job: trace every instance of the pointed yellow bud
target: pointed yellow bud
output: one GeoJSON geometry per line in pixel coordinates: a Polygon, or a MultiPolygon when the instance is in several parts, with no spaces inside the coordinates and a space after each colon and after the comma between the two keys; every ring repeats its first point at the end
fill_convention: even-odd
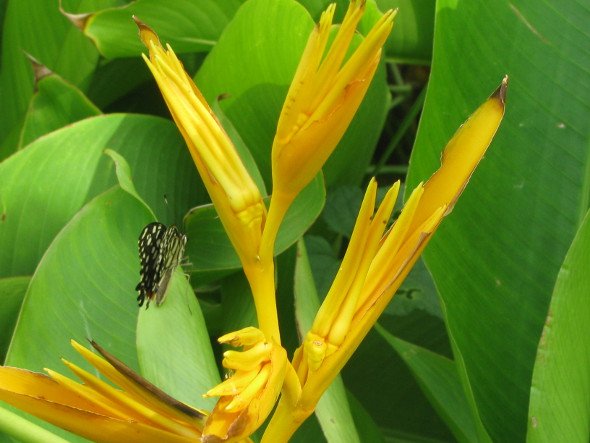
{"type": "Polygon", "coordinates": [[[332,26],[335,4],[330,5],[322,15],[319,23],[311,33],[292,82],[280,115],[272,150],[272,166],[273,188],[269,212],[262,239],[261,256],[272,254],[274,243],[280,225],[290,205],[302,189],[316,176],[343,136],[362,101],[376,71],[384,44],[392,28],[395,12],[391,10],[385,13],[345,62],[357,25],[365,11],[365,0],[352,0],[342,23],[328,51],[326,49],[332,26]]]}
{"type": "Polygon", "coordinates": [[[143,56],[157,83],[175,122],[183,136],[198,170],[228,235],[244,266],[257,260],[262,232],[266,217],[266,209],[259,191],[242,162],[233,144],[202,95],[171,48],[162,46],[156,32],[134,17],[140,31],[140,37],[149,51],[149,58],[143,56]]]}
{"type": "Polygon", "coordinates": [[[319,24],[312,32],[289,90],[280,118],[272,150],[273,192],[295,196],[307,185],[320,170],[340,140],[357,110],[370,84],[379,62],[382,48],[393,26],[394,11],[387,11],[351,55],[348,60],[344,62],[357,26],[365,10],[365,1],[353,0],[350,5],[345,17],[328,52],[324,54],[331,28],[335,5],[331,4],[322,15],[319,24]]]}

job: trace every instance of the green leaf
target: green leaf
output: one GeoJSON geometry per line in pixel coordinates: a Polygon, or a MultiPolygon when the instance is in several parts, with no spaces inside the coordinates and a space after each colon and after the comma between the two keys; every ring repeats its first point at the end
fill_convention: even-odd
{"type": "Polygon", "coordinates": [[[527,442],[552,442],[556,441],[587,442],[590,438],[590,347],[590,322],[590,305],[587,298],[590,293],[590,275],[587,270],[590,259],[590,211],[586,216],[567,254],[558,276],[539,345],[533,373],[529,411],[527,442]]]}
{"type": "MultiPolygon", "coordinates": [[[[267,185],[271,183],[270,152],[279,116],[287,91],[304,48],[314,24],[304,7],[291,0],[252,0],[245,3],[224,31],[218,43],[208,56],[196,77],[196,82],[210,102],[219,95],[226,94],[228,98],[220,104],[251,152],[267,185]]],[[[364,174],[385,118],[387,97],[384,69],[379,69],[360,109],[340,144],[325,166],[326,183],[358,183],[364,174]]]]}
{"type": "Polygon", "coordinates": [[[187,279],[181,271],[177,269],[170,282],[164,303],[158,307],[153,302],[149,309],[140,309],[137,325],[137,351],[142,374],[150,381],[178,400],[198,408],[212,410],[216,402],[215,398],[204,399],[202,395],[221,381],[213,354],[209,337],[203,316],[194,292],[187,279]]]}
{"type": "MultiPolygon", "coordinates": [[[[15,438],[20,442],[39,442],[41,441],[45,443],[67,443],[68,441],[29,421],[12,412],[7,409],[0,407],[0,429],[7,434],[15,438]]],[[[1,433],[0,437],[3,437],[1,433]]]]}
{"type": "Polygon", "coordinates": [[[385,441],[377,425],[362,405],[353,394],[347,391],[347,398],[355,424],[362,442],[371,443],[381,443],[385,441]]]}
{"type": "Polygon", "coordinates": [[[135,320],[137,313],[134,289],[138,274],[138,263],[136,247],[137,233],[151,218],[145,206],[117,186],[99,196],[86,205],[61,231],[46,252],[29,285],[7,355],[6,364],[36,370],[48,367],[57,370],[61,367],[61,356],[84,367],[89,366],[69,345],[70,338],[82,343],[86,343],[86,339],[93,339],[131,367],[137,369],[137,358],[135,352],[135,320]]]}
{"type": "Polygon", "coordinates": [[[0,232],[0,250],[13,252],[0,254],[0,276],[31,275],[40,258],[56,234],[86,202],[116,183],[112,160],[101,153],[108,147],[124,155],[133,169],[136,189],[164,223],[176,222],[192,206],[202,200],[204,192],[189,155],[175,128],[169,121],[153,117],[128,115],[110,115],[87,119],[42,137],[0,164],[0,210],[3,228],[0,232]]]}
{"type": "MultiPolygon", "coordinates": [[[[348,403],[347,396],[341,376],[337,376],[318,402],[315,412],[325,436],[329,442],[356,442],[360,441],[348,403]]],[[[311,328],[315,317],[320,306],[304,242],[302,238],[298,243],[294,285],[295,303],[295,313],[300,337],[304,337],[311,328]]]]}
{"type": "Polygon", "coordinates": [[[309,261],[314,278],[316,290],[320,299],[324,298],[328,292],[340,266],[341,260],[339,260],[334,249],[326,239],[320,236],[307,234],[304,238],[309,261]]]}
{"type": "Polygon", "coordinates": [[[587,8],[572,0],[560,2],[558,15],[550,4],[528,0],[499,4],[442,0],[437,3],[433,69],[408,177],[408,193],[438,167],[442,148],[459,126],[494,89],[506,73],[510,74],[506,116],[495,139],[450,216],[445,220],[424,254],[442,298],[450,336],[455,342],[455,357],[467,392],[472,392],[474,404],[493,442],[524,441],[531,380],[537,345],[558,271],[582,217],[588,207],[588,189],[590,185],[588,138],[590,131],[590,91],[586,83],[590,60],[582,48],[589,35],[584,25],[590,18],[587,8]]]}
{"type": "Polygon", "coordinates": [[[77,88],[57,75],[50,75],[38,81],[36,85],[36,91],[33,95],[26,115],[20,139],[19,146],[23,147],[39,137],[76,121],[100,114],[100,110],[77,88]]]}
{"type": "Polygon", "coordinates": [[[14,152],[18,144],[23,121],[34,87],[34,80],[30,61],[26,58],[25,53],[31,55],[38,61],[73,84],[79,86],[83,84],[96,65],[98,54],[91,44],[59,11],[58,4],[54,2],[39,2],[35,0],[8,2],[2,32],[2,45],[0,80],[0,108],[6,110],[0,120],[0,160],[14,152]]]}
{"type": "MultiPolygon", "coordinates": [[[[453,436],[417,383],[414,377],[405,363],[378,332],[373,328],[365,338],[342,371],[342,376],[346,385],[378,425],[387,442],[433,442],[454,441],[453,436]]],[[[403,334],[405,338],[414,340],[417,335],[424,347],[435,348],[439,339],[437,335],[439,328],[431,317],[394,317],[382,314],[381,321],[385,318],[397,328],[389,326],[388,329],[403,334]]]]}
{"type": "Polygon", "coordinates": [[[152,213],[152,217],[155,217],[152,211],[139,195],[132,180],[132,174],[129,165],[125,159],[119,154],[111,149],[107,149],[103,152],[112,159],[114,163],[118,182],[122,189],[134,197],[139,201],[144,204],[147,209],[152,213]]]}
{"type": "Polygon", "coordinates": [[[4,361],[10,338],[13,332],[21,305],[24,296],[30,281],[30,277],[24,276],[22,277],[13,277],[0,279],[0,361],[4,361]]]}
{"type": "Polygon", "coordinates": [[[359,187],[355,186],[340,186],[333,189],[328,193],[325,208],[321,216],[331,230],[336,233],[344,236],[350,239],[363,197],[363,193],[359,187]]]}
{"type": "Polygon", "coordinates": [[[137,36],[137,27],[130,17],[134,15],[154,29],[159,35],[163,42],[169,43],[177,53],[189,52],[208,51],[215,45],[222,31],[231,19],[241,4],[239,0],[225,0],[221,2],[213,0],[200,0],[196,2],[190,2],[178,0],[164,3],[158,0],[138,0],[124,7],[107,9],[91,15],[84,27],[84,34],[92,39],[103,56],[110,58],[136,56],[146,49],[137,36]]]}
{"type": "Polygon", "coordinates": [[[395,19],[394,28],[385,46],[386,56],[397,62],[405,63],[429,65],[431,61],[434,29],[435,8],[436,0],[424,0],[420,1],[406,0],[377,0],[377,5],[381,11],[398,8],[398,13],[395,19]]]}
{"type": "MultiPolygon", "coordinates": [[[[185,218],[185,230],[190,240],[187,245],[187,254],[194,269],[194,276],[199,282],[210,281],[212,276],[218,277],[220,272],[226,272],[239,269],[241,265],[239,259],[232,246],[212,204],[195,207],[185,218]]],[[[313,223],[322,210],[325,199],[325,192],[321,173],[300,193],[288,211],[280,228],[275,245],[275,254],[280,254],[299,239],[313,223]]]]}
{"type": "Polygon", "coordinates": [[[409,367],[425,394],[453,432],[458,441],[477,441],[476,427],[471,415],[470,408],[466,399],[458,373],[454,363],[450,360],[442,356],[400,339],[391,334],[377,323],[376,329],[398,353],[409,367]]]}

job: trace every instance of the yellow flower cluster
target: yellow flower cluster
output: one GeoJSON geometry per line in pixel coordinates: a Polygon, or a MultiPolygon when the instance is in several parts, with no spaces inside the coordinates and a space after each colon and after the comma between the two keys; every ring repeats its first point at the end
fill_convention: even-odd
{"type": "Polygon", "coordinates": [[[194,441],[213,442],[246,440],[268,417],[282,395],[262,440],[270,442],[287,441],[300,424],[312,413],[322,395],[379,317],[441,222],[454,205],[492,139],[503,115],[506,80],[457,132],[444,152],[441,168],[424,184],[420,184],[412,193],[398,219],[390,227],[390,220],[400,185],[396,182],[376,209],[377,181],[369,183],[343,263],[301,346],[290,361],[281,343],[276,305],[273,251],[278,229],[293,200],[318,173],[339,142],[362,101],[380,61],[383,46],[393,26],[395,11],[386,12],[347,59],[350,45],[365,8],[364,0],[352,0],[342,23],[327,50],[335,7],[330,4],[311,33],[281,112],[272,148],[272,194],[268,211],[256,185],[243,164],[233,144],[202,95],[170,47],[163,47],[155,33],[146,25],[136,20],[150,57],[143,55],[181,132],[222,223],[240,259],[253,293],[259,325],[224,335],[218,341],[243,349],[224,352],[223,366],[229,370],[230,377],[204,395],[220,397],[210,415],[148,393],[123,366],[110,364],[75,343],[76,349],[123,390],[107,387],[72,365],[67,364],[86,383],[80,386],[50,371],[50,378],[12,368],[1,368],[0,398],[75,432],[98,441],[118,441],[141,435],[143,441],[194,441]],[[85,424],[85,420],[94,420],[100,432],[85,424]]]}

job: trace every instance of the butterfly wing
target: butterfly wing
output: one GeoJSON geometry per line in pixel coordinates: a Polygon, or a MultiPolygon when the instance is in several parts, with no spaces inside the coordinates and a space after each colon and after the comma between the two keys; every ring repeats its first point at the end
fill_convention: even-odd
{"type": "Polygon", "coordinates": [[[155,222],[149,224],[143,229],[138,241],[139,254],[141,265],[140,272],[141,278],[139,283],[136,288],[139,293],[137,298],[140,308],[147,299],[147,306],[157,293],[159,284],[162,278],[164,270],[164,258],[162,246],[167,229],[166,226],[160,223],[155,222]]]}

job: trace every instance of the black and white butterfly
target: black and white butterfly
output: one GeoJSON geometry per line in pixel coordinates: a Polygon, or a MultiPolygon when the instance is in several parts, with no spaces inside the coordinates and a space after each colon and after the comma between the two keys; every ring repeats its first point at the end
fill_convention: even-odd
{"type": "Polygon", "coordinates": [[[141,265],[140,273],[142,278],[136,288],[139,293],[137,298],[140,308],[147,299],[146,309],[154,298],[158,307],[164,300],[168,284],[175,268],[181,263],[187,239],[185,235],[181,234],[175,226],[166,227],[163,223],[154,222],[147,225],[142,231],[138,240],[139,254],[141,265]]]}

